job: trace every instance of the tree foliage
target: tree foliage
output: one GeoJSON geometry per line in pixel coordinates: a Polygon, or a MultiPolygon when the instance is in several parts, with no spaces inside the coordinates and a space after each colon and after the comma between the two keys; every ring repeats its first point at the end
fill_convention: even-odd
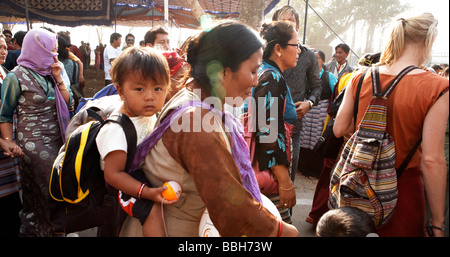
{"type": "MultiPolygon", "coordinates": [[[[317,16],[320,15],[333,30],[341,37],[357,24],[364,24],[365,30],[356,32],[359,41],[362,36],[368,42],[372,42],[375,31],[382,28],[396,16],[411,7],[401,3],[400,0],[379,0],[375,1],[371,0],[309,0],[309,5],[319,14],[317,15],[310,7],[308,11],[308,15],[306,37],[306,43],[312,45],[317,44],[328,45],[337,38],[330,28],[317,16]]],[[[299,35],[303,36],[306,1],[304,0],[297,1],[293,0],[281,0],[275,9],[277,9],[288,3],[296,9],[300,15],[300,25],[299,35]]],[[[367,43],[366,50],[372,47],[367,43]]]]}

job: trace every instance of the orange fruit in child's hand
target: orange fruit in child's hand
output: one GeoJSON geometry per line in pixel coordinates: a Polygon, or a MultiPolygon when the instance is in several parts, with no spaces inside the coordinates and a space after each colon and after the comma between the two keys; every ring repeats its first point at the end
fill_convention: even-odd
{"type": "Polygon", "coordinates": [[[178,199],[180,196],[182,191],[179,183],[174,181],[168,181],[170,182],[165,182],[163,186],[166,186],[167,188],[161,194],[165,199],[170,201],[178,199]]]}

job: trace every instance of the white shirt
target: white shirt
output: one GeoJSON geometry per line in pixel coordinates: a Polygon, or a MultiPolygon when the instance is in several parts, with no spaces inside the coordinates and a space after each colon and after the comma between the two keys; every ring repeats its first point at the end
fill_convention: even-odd
{"type": "Polygon", "coordinates": [[[333,75],[335,75],[337,79],[339,77],[339,73],[347,66],[347,62],[346,62],[342,65],[341,65],[336,61],[335,60],[336,66],[336,67],[333,72],[333,75]],[[340,66],[340,70],[339,68],[340,66]]]}
{"type": "Polygon", "coordinates": [[[4,83],[3,82],[3,80],[6,76],[7,75],[3,67],[2,68],[0,64],[0,74],[1,72],[2,76],[0,76],[0,84],[4,83]]]}
{"type": "MultiPolygon", "coordinates": [[[[127,152],[127,143],[125,133],[120,124],[110,122],[104,125],[99,132],[96,138],[97,147],[101,157],[101,161],[100,162],[102,170],[104,169],[104,158],[111,152],[119,150],[127,152]]],[[[141,143],[153,130],[156,120],[156,115],[152,115],[154,116],[146,117],[141,116],[135,117],[130,117],[135,127],[137,135],[137,144],[141,143]]],[[[121,112],[122,106],[120,108],[116,109],[111,115],[117,114],[121,112]]]]}
{"type": "Polygon", "coordinates": [[[115,48],[109,44],[104,50],[104,66],[105,76],[105,80],[111,80],[110,72],[111,66],[110,59],[114,59],[118,57],[121,53],[122,52],[120,48],[121,47],[115,48]]]}

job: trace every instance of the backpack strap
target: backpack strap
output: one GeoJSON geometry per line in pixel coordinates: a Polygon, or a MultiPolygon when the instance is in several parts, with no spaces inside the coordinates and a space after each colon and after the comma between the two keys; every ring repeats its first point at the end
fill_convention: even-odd
{"type": "Polygon", "coordinates": [[[355,97],[354,108],[354,116],[353,114],[354,120],[354,129],[356,132],[356,127],[357,127],[356,123],[358,112],[359,102],[360,94],[362,86],[362,84],[365,78],[367,71],[363,69],[360,79],[357,86],[357,89],[355,97]]]}
{"type": "Polygon", "coordinates": [[[401,80],[406,74],[415,69],[421,69],[415,65],[411,65],[405,68],[399,73],[397,75],[391,83],[385,90],[384,92],[381,92],[381,86],[379,74],[379,67],[376,67],[372,69],[372,76],[373,94],[374,96],[378,96],[389,97],[390,95],[401,80]]]}
{"type": "MultiPolygon", "coordinates": [[[[399,169],[396,170],[397,174],[397,178],[399,178],[414,155],[418,148],[421,144],[422,140],[422,138],[421,136],[414,146],[399,168],[399,169]]],[[[450,89],[448,87],[441,92],[436,100],[438,99],[445,93],[450,89]]]]}
{"type": "Polygon", "coordinates": [[[421,144],[422,140],[422,137],[420,137],[418,141],[416,143],[412,149],[408,154],[404,161],[403,161],[401,165],[396,171],[397,175],[397,179],[399,178],[414,155],[418,148],[421,144]]]}
{"type": "Polygon", "coordinates": [[[97,112],[103,112],[97,107],[93,106],[88,108],[87,107],[86,111],[89,117],[91,117],[100,122],[104,122],[106,120],[97,112]]]}

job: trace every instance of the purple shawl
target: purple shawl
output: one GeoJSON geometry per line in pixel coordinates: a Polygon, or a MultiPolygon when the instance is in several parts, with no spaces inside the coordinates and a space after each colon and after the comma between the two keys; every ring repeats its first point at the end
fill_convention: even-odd
{"type": "Polygon", "coordinates": [[[136,153],[128,171],[128,172],[132,172],[136,170],[140,164],[169,127],[175,121],[184,113],[188,110],[194,107],[198,107],[208,109],[215,114],[221,115],[223,114],[225,118],[225,131],[231,136],[231,143],[232,155],[239,170],[243,182],[243,186],[258,202],[262,203],[262,200],[259,187],[251,165],[249,149],[243,137],[243,128],[239,120],[234,117],[231,113],[214,109],[208,104],[201,101],[191,101],[184,104],[168,115],[158,127],[137,146],[136,153]]]}
{"type": "Polygon", "coordinates": [[[23,40],[22,49],[21,53],[17,60],[17,64],[21,65],[34,71],[38,73],[43,76],[51,75],[51,70],[50,66],[55,62],[53,57],[59,54],[51,52],[51,51],[57,42],[57,35],[45,29],[38,28],[29,31],[25,36],[23,40]]]}
{"type": "MultiPolygon", "coordinates": [[[[58,54],[51,51],[57,42],[57,35],[45,29],[38,28],[29,31],[25,36],[23,40],[21,53],[17,60],[17,64],[30,69],[45,77],[50,75],[54,81],[54,79],[51,75],[51,70],[50,66],[55,62],[54,59],[58,54]]],[[[54,86],[58,121],[63,142],[65,141],[65,130],[70,120],[70,117],[67,106],[57,86],[54,86]]]]}

